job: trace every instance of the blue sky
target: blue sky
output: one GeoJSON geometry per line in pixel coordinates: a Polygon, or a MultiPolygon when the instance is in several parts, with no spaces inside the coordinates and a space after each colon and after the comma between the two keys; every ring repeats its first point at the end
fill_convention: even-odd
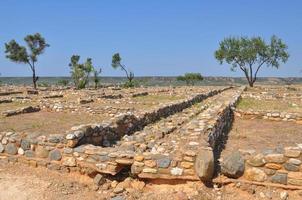
{"type": "Polygon", "coordinates": [[[28,66],[11,62],[5,58],[4,49],[4,43],[12,39],[16,39],[20,43],[24,44],[23,38],[28,34],[39,32],[45,37],[50,46],[40,58],[37,64],[37,73],[41,76],[69,76],[69,69],[68,65],[71,55],[80,54],[83,61],[87,57],[92,57],[94,65],[102,67],[104,76],[124,76],[122,71],[112,69],[110,64],[113,53],[120,52],[125,65],[132,69],[137,76],[161,75],[166,76],[178,75],[187,72],[198,72],[208,76],[242,76],[241,71],[231,72],[227,65],[220,66],[213,56],[213,52],[218,48],[219,41],[228,36],[261,36],[268,40],[274,34],[281,38],[288,44],[291,57],[279,70],[268,68],[263,68],[259,76],[302,76],[302,0],[231,0],[227,1],[223,0],[118,0],[25,0],[0,0],[0,73],[4,76],[30,76],[31,72],[28,66]]]}

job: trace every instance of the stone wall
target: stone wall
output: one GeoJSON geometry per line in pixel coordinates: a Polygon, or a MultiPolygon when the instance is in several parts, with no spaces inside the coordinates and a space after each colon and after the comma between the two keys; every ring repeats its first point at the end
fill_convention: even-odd
{"type": "Polygon", "coordinates": [[[301,121],[302,124],[302,114],[298,113],[277,112],[275,111],[243,111],[245,110],[236,109],[235,113],[236,115],[236,116],[244,118],[256,118],[272,120],[279,121],[301,121]]]}
{"type": "Polygon", "coordinates": [[[6,117],[22,114],[36,112],[40,111],[40,107],[38,106],[25,106],[27,107],[23,107],[15,110],[9,110],[1,113],[2,115],[6,117]]]}
{"type": "Polygon", "coordinates": [[[229,88],[223,88],[225,89],[215,90],[211,91],[205,94],[200,94],[190,99],[172,104],[165,105],[158,109],[156,109],[146,112],[139,116],[135,116],[134,114],[130,113],[122,114],[115,119],[110,122],[106,122],[98,125],[83,125],[78,127],[74,127],[66,136],[67,142],[67,146],[72,147],[83,144],[92,144],[106,147],[111,146],[118,140],[125,135],[131,134],[135,131],[140,130],[145,126],[158,120],[161,118],[166,117],[175,113],[180,112],[184,109],[189,107],[209,97],[217,94],[229,88]]]}
{"type": "Polygon", "coordinates": [[[225,175],[231,178],[236,178],[245,179],[250,181],[261,182],[267,182],[280,184],[287,185],[291,185],[302,186],[302,144],[298,144],[297,146],[291,147],[279,148],[281,147],[274,148],[276,149],[265,150],[261,152],[250,151],[246,151],[236,152],[228,156],[223,159],[222,166],[225,169],[221,172],[225,175]],[[231,162],[233,167],[232,171],[230,166],[231,162]],[[243,163],[237,163],[239,159],[243,163]],[[233,158],[237,157],[237,161],[233,158]]]}
{"type": "MultiPolygon", "coordinates": [[[[226,90],[228,88],[220,90],[212,91],[206,94],[197,95],[193,98],[180,102],[165,106],[152,112],[147,112],[141,116],[135,116],[131,114],[125,114],[118,117],[114,122],[99,124],[91,124],[75,127],[65,135],[34,136],[23,133],[4,132],[0,133],[0,160],[7,162],[19,162],[28,164],[34,167],[43,166],[53,170],[58,170],[66,172],[75,171],[83,174],[100,173],[115,175],[122,169],[126,168],[131,169],[131,172],[141,178],[179,179],[190,180],[209,180],[213,177],[215,170],[215,163],[218,158],[229,128],[232,122],[232,109],[240,97],[243,88],[229,92],[229,95],[223,99],[216,105],[208,108],[197,116],[198,124],[194,123],[188,125],[179,145],[173,145],[175,140],[170,140],[171,144],[169,145],[172,149],[167,152],[162,152],[158,151],[154,152],[135,151],[128,145],[111,146],[126,134],[130,134],[146,125],[155,121],[162,117],[165,117],[189,107],[195,103],[226,90]],[[96,146],[92,144],[101,145],[96,146]]],[[[135,145],[141,145],[144,143],[136,142],[135,145]]],[[[225,97],[222,93],[221,97],[225,97]]]]}

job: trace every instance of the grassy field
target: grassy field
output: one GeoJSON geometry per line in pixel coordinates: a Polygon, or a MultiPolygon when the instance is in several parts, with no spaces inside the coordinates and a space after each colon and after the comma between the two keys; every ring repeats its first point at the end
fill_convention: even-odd
{"type": "Polygon", "coordinates": [[[288,112],[293,112],[302,113],[302,102],[300,101],[295,101],[275,100],[260,100],[252,98],[242,98],[237,106],[237,108],[244,110],[247,110],[251,109],[257,111],[276,111],[283,112],[281,111],[288,112]]]}

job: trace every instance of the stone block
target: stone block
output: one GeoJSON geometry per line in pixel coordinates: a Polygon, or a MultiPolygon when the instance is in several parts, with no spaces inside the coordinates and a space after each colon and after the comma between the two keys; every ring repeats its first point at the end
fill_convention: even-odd
{"type": "Polygon", "coordinates": [[[267,154],[265,157],[265,161],[268,163],[283,163],[285,162],[285,158],[283,154],[267,154]]]}
{"type": "Polygon", "coordinates": [[[245,167],[243,158],[239,152],[239,151],[232,153],[224,158],[223,162],[221,164],[221,171],[225,176],[233,178],[237,178],[243,175],[245,167]]]}
{"type": "Polygon", "coordinates": [[[208,181],[212,179],[214,172],[214,158],[213,153],[211,150],[203,149],[199,151],[196,157],[195,164],[195,170],[200,179],[204,181],[208,181]]]}
{"type": "Polygon", "coordinates": [[[301,153],[301,151],[299,147],[289,147],[285,148],[284,156],[285,155],[286,157],[295,158],[299,157],[301,153]]]}
{"type": "Polygon", "coordinates": [[[248,164],[254,167],[259,167],[264,166],[266,162],[264,158],[264,155],[262,154],[258,154],[250,158],[247,162],[248,164]]]}
{"type": "Polygon", "coordinates": [[[244,173],[246,179],[251,181],[264,182],[266,179],[267,181],[267,176],[264,172],[264,171],[258,168],[252,167],[253,168],[249,168],[245,171],[245,175],[244,173]]]}
{"type": "Polygon", "coordinates": [[[271,177],[270,180],[271,182],[276,183],[282,184],[286,185],[287,183],[287,174],[283,173],[277,173],[271,177]]]}

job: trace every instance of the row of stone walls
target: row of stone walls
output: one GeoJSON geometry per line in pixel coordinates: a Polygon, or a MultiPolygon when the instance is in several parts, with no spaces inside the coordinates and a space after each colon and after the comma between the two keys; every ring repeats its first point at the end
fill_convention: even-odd
{"type": "Polygon", "coordinates": [[[119,116],[112,122],[105,123],[98,125],[83,125],[75,128],[66,136],[67,142],[67,146],[72,147],[83,144],[92,144],[106,147],[111,146],[123,136],[134,132],[141,129],[148,124],[152,123],[160,119],[181,111],[207,98],[229,89],[229,86],[227,88],[216,90],[211,91],[205,94],[200,94],[190,99],[169,105],[164,106],[161,108],[145,113],[141,116],[136,116],[132,114],[123,114],[119,116]]]}
{"type": "Polygon", "coordinates": [[[84,125],[73,129],[72,134],[60,135],[41,136],[29,138],[25,135],[10,132],[4,133],[0,133],[0,159],[7,162],[21,162],[35,167],[39,166],[43,166],[53,170],[58,170],[66,172],[77,172],[87,174],[101,173],[115,175],[123,168],[131,168],[131,173],[141,178],[160,179],[209,180],[213,177],[215,170],[215,164],[218,159],[230,126],[232,122],[233,115],[232,110],[238,100],[243,89],[233,89],[228,93],[233,95],[223,99],[219,104],[208,108],[196,118],[206,126],[195,133],[188,132],[188,138],[180,148],[173,150],[169,153],[137,152],[123,147],[123,145],[116,147],[110,147],[112,141],[116,140],[124,134],[133,132],[145,124],[152,122],[160,117],[166,116],[180,111],[193,104],[227,89],[210,92],[204,95],[198,95],[190,100],[159,109],[154,113],[147,113],[140,118],[132,115],[122,115],[114,124],[88,125],[84,125]],[[102,142],[102,146],[96,146],[92,145],[96,139],[102,142]],[[103,135],[99,135],[100,131],[103,135]]]}
{"type": "Polygon", "coordinates": [[[179,149],[168,154],[153,154],[148,152],[135,156],[134,161],[131,167],[132,174],[137,174],[140,178],[157,179],[173,179],[196,180],[201,180],[208,181],[212,179],[215,171],[215,165],[217,157],[215,155],[216,153],[220,153],[223,141],[226,137],[228,133],[228,130],[232,122],[232,110],[234,105],[236,104],[240,97],[241,92],[240,92],[234,96],[231,101],[221,104],[217,110],[214,108],[213,110],[209,109],[209,112],[213,111],[215,114],[215,118],[201,117],[200,120],[207,125],[203,130],[200,130],[200,135],[197,140],[193,142],[189,140],[179,149]]]}

